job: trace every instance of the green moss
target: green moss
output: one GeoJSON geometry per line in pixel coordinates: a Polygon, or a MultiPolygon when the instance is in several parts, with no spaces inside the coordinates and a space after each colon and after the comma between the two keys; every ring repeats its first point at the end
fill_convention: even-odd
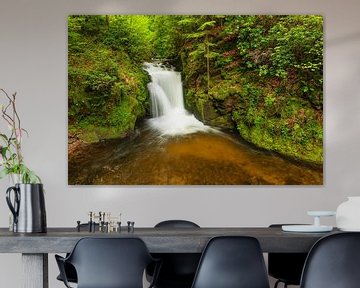
{"type": "Polygon", "coordinates": [[[147,75],[142,69],[142,64],[138,62],[134,62],[130,55],[122,50],[112,50],[110,46],[105,45],[100,41],[96,41],[88,35],[82,34],[76,34],[76,41],[87,43],[87,45],[81,45],[81,52],[77,49],[69,51],[69,75],[68,87],[69,107],[68,111],[69,119],[69,127],[74,127],[84,142],[95,142],[101,139],[119,137],[132,133],[134,129],[136,121],[144,117],[149,107],[149,97],[146,86],[149,79],[147,75]]]}
{"type": "Polygon", "coordinates": [[[262,127],[255,125],[251,128],[243,123],[238,123],[237,128],[241,136],[246,140],[254,144],[259,147],[269,150],[275,151],[279,153],[290,157],[315,163],[320,165],[323,161],[323,149],[321,141],[310,141],[310,140],[305,143],[296,138],[291,137],[291,135],[284,137],[284,135],[274,136],[269,126],[264,126],[262,127]]]}

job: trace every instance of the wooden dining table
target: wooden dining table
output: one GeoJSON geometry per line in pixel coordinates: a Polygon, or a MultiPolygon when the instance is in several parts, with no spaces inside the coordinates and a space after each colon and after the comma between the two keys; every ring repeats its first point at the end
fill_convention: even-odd
{"type": "Polygon", "coordinates": [[[10,232],[5,228],[0,228],[0,253],[22,253],[23,288],[48,288],[48,253],[66,253],[71,251],[77,241],[84,237],[139,237],[144,241],[151,253],[201,253],[209,239],[216,236],[229,235],[236,235],[251,236],[257,238],[264,253],[273,252],[286,253],[290,252],[295,253],[299,253],[308,252],[314,243],[323,236],[339,232],[335,229],[331,232],[323,233],[285,232],[281,230],[281,227],[234,227],[212,228],[136,228],[132,231],[128,231],[127,227],[123,227],[121,231],[108,233],[99,231],[90,232],[86,229],[79,231],[75,228],[62,228],[48,228],[47,233],[29,233],[25,234],[10,232]]]}

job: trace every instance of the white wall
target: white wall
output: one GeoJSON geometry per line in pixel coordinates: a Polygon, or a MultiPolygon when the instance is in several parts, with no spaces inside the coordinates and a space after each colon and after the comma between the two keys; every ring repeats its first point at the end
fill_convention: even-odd
{"type": "MultiPolygon", "coordinates": [[[[46,188],[48,226],[74,226],[77,219],[86,220],[87,210],[103,210],[123,213],[125,220],[134,220],[137,226],[151,226],[165,218],[185,218],[196,221],[202,226],[265,226],[277,222],[308,222],[312,220],[305,214],[307,210],[333,210],[349,195],[360,195],[358,187],[360,154],[360,112],[359,82],[360,78],[360,22],[359,18],[360,4],[359,0],[305,0],[301,1],[275,0],[270,1],[254,0],[112,0],[0,0],[0,86],[9,92],[18,91],[18,103],[23,125],[31,134],[24,144],[25,161],[41,176],[46,188]],[[185,187],[129,186],[69,187],[67,183],[67,14],[142,14],[222,14],[321,14],[325,16],[325,170],[325,185],[319,187],[283,186],[219,186],[215,187],[195,186],[185,187]]],[[[1,254],[0,259],[0,277],[3,287],[20,287],[20,255],[1,254]]],[[[8,225],[8,209],[5,203],[5,190],[8,185],[7,180],[1,180],[0,189],[4,192],[0,206],[0,226],[8,225]]],[[[50,259],[50,287],[63,287],[54,280],[56,273],[55,262],[51,254],[50,259]]],[[[335,224],[334,219],[326,222],[335,224]]]]}

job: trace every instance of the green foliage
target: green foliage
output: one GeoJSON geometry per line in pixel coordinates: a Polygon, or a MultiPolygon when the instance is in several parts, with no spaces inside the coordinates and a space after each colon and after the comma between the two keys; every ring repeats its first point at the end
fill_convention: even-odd
{"type": "Polygon", "coordinates": [[[70,16],[68,20],[69,37],[68,72],[68,99],[69,131],[75,131],[88,141],[96,141],[102,137],[113,138],[115,133],[120,137],[128,134],[133,130],[137,119],[145,116],[148,106],[148,94],[146,88],[148,77],[142,69],[142,63],[150,57],[151,52],[148,31],[149,19],[144,16],[70,16]],[[105,133],[103,129],[108,129],[110,133],[105,133]]]}
{"type": "Polygon", "coordinates": [[[116,77],[108,75],[109,74],[99,71],[93,71],[95,72],[90,72],[87,76],[84,84],[85,86],[85,92],[95,92],[98,94],[102,94],[102,96],[109,96],[111,92],[111,89],[116,81],[116,77]]]}
{"type": "Polygon", "coordinates": [[[177,19],[182,16],[158,15],[155,16],[149,16],[150,24],[150,29],[153,36],[152,42],[153,44],[153,52],[152,54],[154,58],[159,59],[173,59],[177,57],[177,51],[175,41],[176,34],[174,32],[174,27],[176,27],[177,19]]]}
{"type": "Polygon", "coordinates": [[[104,36],[103,43],[115,50],[121,50],[125,52],[133,59],[138,61],[142,61],[150,59],[152,51],[152,47],[151,42],[152,38],[152,34],[149,29],[150,21],[149,17],[141,15],[123,16],[125,15],[114,15],[112,16],[106,16],[109,18],[108,23],[108,29],[104,36]]]}
{"type": "Polygon", "coordinates": [[[237,38],[237,46],[244,61],[241,69],[257,71],[260,76],[264,76],[278,78],[284,85],[295,82],[301,83],[299,91],[301,96],[309,101],[314,108],[320,110],[322,109],[323,57],[323,17],[314,15],[297,15],[295,16],[252,16],[248,18],[245,16],[241,16],[231,25],[239,25],[244,28],[239,30],[239,34],[237,38]]]}

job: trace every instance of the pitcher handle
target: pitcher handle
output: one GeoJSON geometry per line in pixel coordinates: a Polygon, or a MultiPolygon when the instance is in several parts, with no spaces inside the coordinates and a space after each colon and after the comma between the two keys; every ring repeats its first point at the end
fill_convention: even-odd
{"type": "Polygon", "coordinates": [[[19,190],[16,187],[12,186],[14,187],[9,187],[6,192],[6,200],[10,210],[12,213],[14,217],[14,223],[16,224],[18,221],[19,210],[20,200],[20,194],[19,190]],[[11,191],[14,191],[14,205],[12,204],[11,199],[11,191]]]}

